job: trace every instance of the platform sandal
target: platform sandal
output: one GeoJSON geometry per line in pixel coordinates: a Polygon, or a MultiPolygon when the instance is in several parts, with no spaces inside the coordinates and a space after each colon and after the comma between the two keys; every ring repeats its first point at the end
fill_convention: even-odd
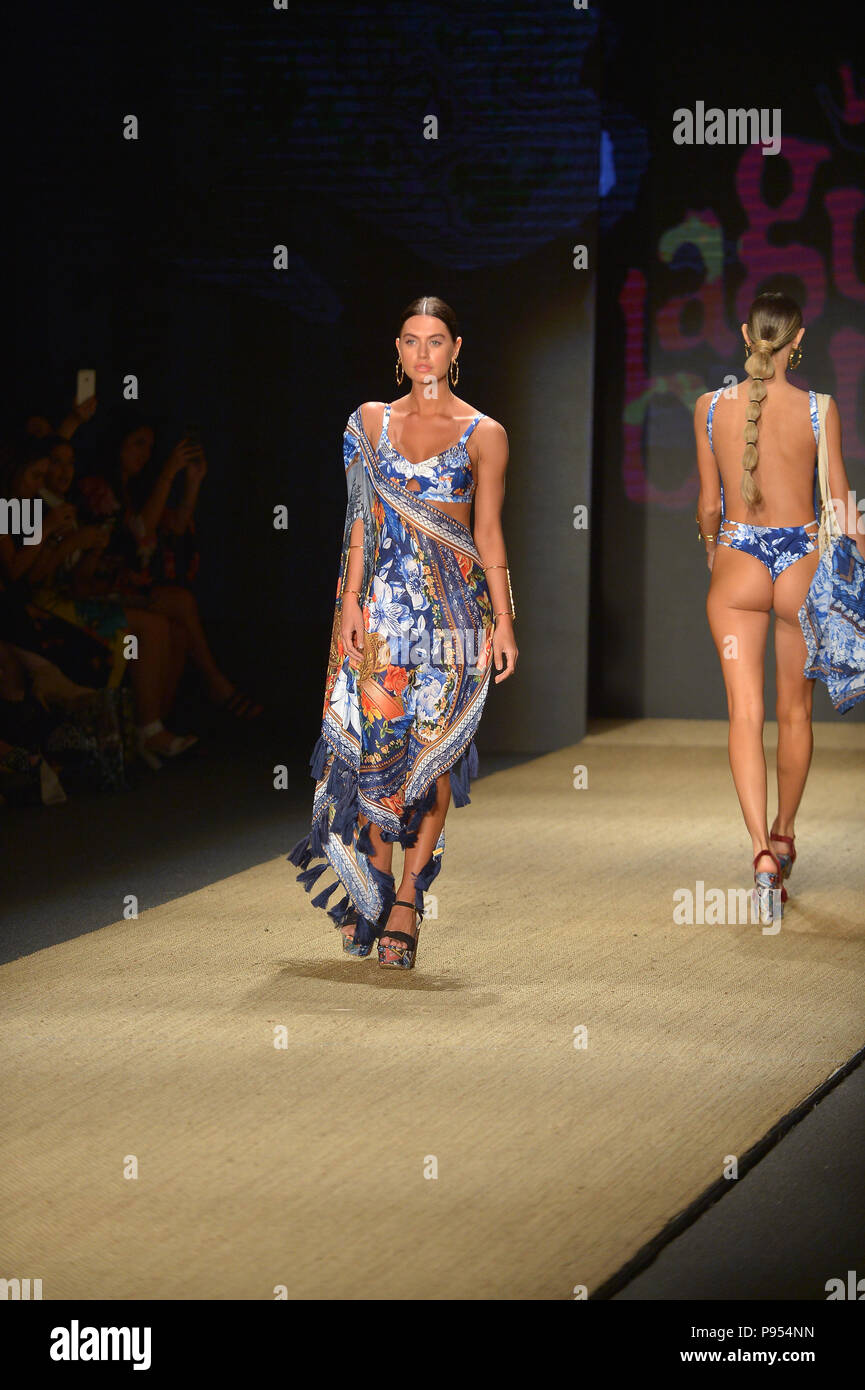
{"type": "MultiPolygon", "coordinates": [[[[353,920],[355,931],[350,937],[341,929],[343,952],[354,958],[367,958],[371,953],[373,942],[363,945],[355,940],[357,928],[357,917],[354,913],[353,920]]],[[[352,925],[352,916],[343,926],[352,925]]]]}
{"type": "Polygon", "coordinates": [[[781,886],[781,867],[778,857],[769,849],[759,851],[753,860],[754,874],[754,887],[752,891],[752,901],[758,912],[760,923],[771,924],[783,915],[784,894],[783,889],[776,900],[774,895],[781,886]],[[777,872],[757,871],[757,864],[762,857],[770,857],[777,867],[777,872]]]}
{"type": "MultiPolygon", "coordinates": [[[[780,865],[782,879],[788,879],[797,856],[795,848],[795,836],[788,836],[770,832],[769,840],[782,842],[790,846],[790,853],[778,856],[778,861],[780,865]]],[[[786,890],[783,889],[783,900],[786,901],[786,890]]]]}
{"type": "MultiPolygon", "coordinates": [[[[405,942],[405,946],[378,943],[378,958],[380,967],[394,969],[413,969],[416,958],[420,925],[419,921],[416,936],[410,936],[406,933],[384,929],[382,936],[405,942]]],[[[405,905],[417,912],[416,904],[403,900],[396,899],[392,905],[405,905]]]]}

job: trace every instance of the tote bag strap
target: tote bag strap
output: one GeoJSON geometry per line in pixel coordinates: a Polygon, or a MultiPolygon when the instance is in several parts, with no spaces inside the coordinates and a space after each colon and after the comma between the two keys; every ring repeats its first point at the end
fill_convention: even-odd
{"type": "Polygon", "coordinates": [[[842,534],[832,502],[829,481],[828,452],[825,423],[829,403],[831,398],[828,394],[816,393],[819,428],[818,453],[818,475],[821,499],[821,511],[818,542],[820,556],[842,534]]]}

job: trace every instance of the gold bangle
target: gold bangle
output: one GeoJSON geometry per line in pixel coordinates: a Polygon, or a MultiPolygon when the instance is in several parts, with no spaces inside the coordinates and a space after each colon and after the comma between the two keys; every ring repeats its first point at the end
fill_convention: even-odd
{"type": "Polygon", "coordinates": [[[341,593],[355,593],[360,597],[361,591],[351,588],[344,588],[341,593]]]}
{"type": "Polygon", "coordinates": [[[348,549],[355,548],[363,548],[362,543],[352,543],[354,544],[349,544],[348,549]]]}
{"type": "MultiPolygon", "coordinates": [[[[515,617],[515,608],[509,569],[508,565],[502,564],[492,564],[494,565],[484,566],[484,572],[496,568],[503,568],[506,570],[509,590],[509,600],[511,604],[511,612],[505,615],[515,617]]],[[[502,615],[494,614],[494,617],[502,615]]]]}

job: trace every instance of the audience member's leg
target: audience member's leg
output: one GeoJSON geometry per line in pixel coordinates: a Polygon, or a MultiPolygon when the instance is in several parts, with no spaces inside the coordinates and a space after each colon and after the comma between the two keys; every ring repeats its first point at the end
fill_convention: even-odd
{"type": "Polygon", "coordinates": [[[191,591],[180,586],[155,586],[151,592],[151,609],[168,617],[181,624],[186,631],[189,656],[204,678],[207,685],[210,698],[220,704],[234,693],[235,687],[219,668],[210,650],[200,617],[197,602],[191,591]]]}
{"type": "MultiPolygon", "coordinates": [[[[171,676],[171,623],[161,614],[145,609],[126,606],[127,630],[138,638],[138,657],[131,662],[131,676],[138,728],[142,730],[162,721],[167,684],[171,676]]],[[[145,739],[145,746],[150,752],[167,754],[176,736],[169,729],[163,728],[151,732],[145,739]]]]}

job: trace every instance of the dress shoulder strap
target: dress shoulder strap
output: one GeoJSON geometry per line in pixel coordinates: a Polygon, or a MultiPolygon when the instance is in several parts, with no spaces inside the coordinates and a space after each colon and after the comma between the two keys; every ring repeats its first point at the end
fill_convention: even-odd
{"type": "Polygon", "coordinates": [[[382,423],[377,446],[376,451],[380,450],[384,443],[390,444],[389,435],[389,419],[391,411],[391,402],[385,402],[382,419],[382,423]]]}
{"type": "Polygon", "coordinates": [[[816,443],[819,445],[820,437],[820,427],[818,407],[817,394],[814,390],[810,390],[809,394],[810,416],[816,443]]]}
{"type": "Polygon", "coordinates": [[[711,450],[714,454],[712,431],[713,416],[717,402],[724,388],[719,386],[712,397],[707,416],[707,433],[711,450]]]}
{"type": "Polygon", "coordinates": [[[479,413],[466,429],[461,437],[459,444],[464,444],[467,440],[481,419],[486,418],[483,413],[479,413]]]}

